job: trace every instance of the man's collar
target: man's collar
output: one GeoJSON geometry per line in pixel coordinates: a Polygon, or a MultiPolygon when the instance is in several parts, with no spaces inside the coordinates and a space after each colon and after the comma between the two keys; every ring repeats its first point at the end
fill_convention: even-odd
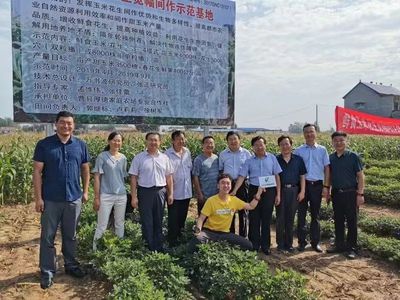
{"type": "MultiPolygon", "coordinates": [[[[172,145],[168,150],[167,148],[167,152],[172,153],[176,155],[180,152],[176,152],[174,148],[173,147],[172,145]]],[[[182,152],[183,154],[187,152],[189,150],[185,147],[182,147],[182,152]]]]}
{"type": "Polygon", "coordinates": [[[69,144],[75,141],[77,139],[72,135],[70,135],[69,139],[65,142],[67,143],[63,143],[58,134],[56,132],[54,135],[55,140],[56,140],[61,143],[64,144],[69,144]]]}
{"type": "MultiPolygon", "coordinates": [[[[265,152],[264,156],[262,157],[267,157],[269,155],[268,152],[265,152]]],[[[255,155],[254,153],[254,158],[257,158],[255,159],[259,158],[256,153],[255,155]]]]}
{"type": "Polygon", "coordinates": [[[155,154],[151,154],[147,151],[149,150],[147,148],[145,151],[147,155],[152,156],[156,155],[157,156],[161,153],[159,149],[157,151],[155,154]]]}
{"type": "Polygon", "coordinates": [[[227,152],[234,153],[238,152],[242,152],[243,148],[240,146],[237,151],[232,151],[228,146],[227,151],[227,152]]]}
{"type": "Polygon", "coordinates": [[[305,144],[304,143],[305,147],[310,148],[316,148],[320,145],[316,142],[315,141],[314,145],[311,146],[306,143],[305,144]]]}
{"type": "Polygon", "coordinates": [[[337,158],[344,157],[350,154],[349,153],[349,152],[346,148],[345,150],[339,157],[338,154],[336,151],[334,153],[337,158]]]}

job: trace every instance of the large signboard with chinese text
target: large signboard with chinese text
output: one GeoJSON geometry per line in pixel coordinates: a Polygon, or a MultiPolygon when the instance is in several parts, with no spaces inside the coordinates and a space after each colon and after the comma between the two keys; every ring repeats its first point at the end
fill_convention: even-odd
{"type": "Polygon", "coordinates": [[[234,63],[235,31],[235,2],[226,0],[29,0],[12,0],[13,73],[14,93],[14,120],[22,122],[49,122],[54,120],[54,115],[61,110],[68,110],[75,114],[81,123],[144,123],[167,124],[232,125],[234,120],[234,63]]]}
{"type": "Polygon", "coordinates": [[[368,114],[353,110],[336,106],[335,112],[336,126],[337,130],[342,131],[353,134],[362,134],[381,135],[385,135],[400,136],[400,119],[395,119],[382,117],[375,115],[368,114]]]}

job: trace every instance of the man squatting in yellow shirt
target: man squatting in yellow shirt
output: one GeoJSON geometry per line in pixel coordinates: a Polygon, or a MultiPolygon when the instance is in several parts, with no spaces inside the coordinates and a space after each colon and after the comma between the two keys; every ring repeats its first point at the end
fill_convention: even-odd
{"type": "Polygon", "coordinates": [[[232,179],[228,174],[220,174],[218,178],[218,193],[207,200],[203,208],[194,228],[195,237],[191,242],[189,246],[189,251],[191,252],[195,251],[197,243],[206,243],[209,241],[225,241],[230,244],[239,246],[243,250],[253,250],[252,242],[243,237],[230,232],[230,228],[235,212],[242,209],[251,210],[255,209],[258,204],[262,190],[260,187],[258,192],[250,203],[246,203],[235,196],[231,196],[230,194],[232,179]]]}

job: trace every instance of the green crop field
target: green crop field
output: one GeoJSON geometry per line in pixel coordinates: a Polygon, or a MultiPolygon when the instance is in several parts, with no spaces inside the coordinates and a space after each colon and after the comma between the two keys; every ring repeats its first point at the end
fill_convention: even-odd
{"type": "MultiPolygon", "coordinates": [[[[83,208],[78,232],[80,257],[83,261],[90,262],[94,270],[107,278],[113,285],[110,297],[116,299],[194,299],[199,294],[209,299],[311,299],[315,296],[306,290],[306,279],[296,271],[272,269],[264,262],[251,253],[242,252],[223,245],[208,244],[201,247],[200,251],[194,255],[188,255],[183,246],[174,247],[164,254],[151,254],[145,248],[142,241],[139,224],[131,221],[126,221],[126,238],[121,240],[115,237],[111,232],[107,232],[100,241],[98,251],[92,252],[92,243],[96,219],[96,215],[90,203],[83,208]]],[[[366,183],[366,202],[396,209],[400,208],[400,138],[361,136],[351,136],[350,141],[350,148],[360,154],[365,165],[366,183]]],[[[44,135],[36,134],[3,135],[0,141],[0,205],[27,204],[32,201],[32,158],[35,144],[44,135]]],[[[398,219],[387,217],[372,217],[361,213],[359,242],[363,248],[367,249],[379,259],[386,260],[400,266],[400,224],[398,219]]],[[[144,134],[131,133],[124,136],[125,140],[121,152],[126,155],[129,162],[139,152],[144,150],[144,134]]],[[[90,133],[79,137],[87,142],[93,163],[97,155],[102,151],[106,144],[107,133],[90,133]]],[[[333,236],[332,208],[324,205],[321,214],[322,237],[329,238],[333,236]]],[[[201,152],[201,134],[187,134],[187,146],[194,157],[201,152]]],[[[267,151],[275,153],[279,150],[276,143],[278,135],[264,135],[267,141],[267,151]]],[[[318,138],[319,143],[327,147],[328,152],[332,152],[329,134],[321,134],[318,138]]],[[[224,135],[215,135],[217,153],[225,148],[224,135]]],[[[194,221],[190,219],[182,241],[186,243],[191,236],[190,228],[194,221]]],[[[242,145],[251,150],[250,141],[253,136],[242,136],[242,145]]],[[[170,147],[170,137],[165,135],[162,140],[162,149],[170,147]]],[[[304,138],[300,135],[293,135],[295,147],[302,144],[304,138]]]]}

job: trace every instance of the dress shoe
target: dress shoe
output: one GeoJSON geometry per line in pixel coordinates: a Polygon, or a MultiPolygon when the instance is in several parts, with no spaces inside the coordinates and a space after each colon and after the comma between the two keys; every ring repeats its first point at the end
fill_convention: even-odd
{"type": "Polygon", "coordinates": [[[326,251],[327,253],[332,254],[336,253],[340,253],[344,252],[344,249],[339,247],[330,247],[332,248],[328,248],[326,251]]]}
{"type": "Polygon", "coordinates": [[[286,251],[286,248],[279,246],[277,248],[278,252],[283,253],[287,252],[286,251]]]}
{"type": "Polygon", "coordinates": [[[323,251],[319,244],[312,246],[312,249],[315,251],[319,253],[322,253],[323,251]]]}
{"type": "Polygon", "coordinates": [[[353,250],[349,251],[347,254],[346,252],[346,257],[349,259],[355,259],[357,257],[357,253],[353,250]]]}
{"type": "Polygon", "coordinates": [[[78,267],[70,269],[66,269],[65,272],[66,274],[76,278],[83,278],[86,274],[83,270],[78,267]]]}
{"type": "Polygon", "coordinates": [[[40,283],[40,287],[43,289],[47,289],[51,287],[53,283],[53,282],[52,278],[46,277],[41,277],[40,283]]]}
{"type": "Polygon", "coordinates": [[[305,249],[306,245],[302,244],[301,244],[297,247],[298,251],[303,252],[305,249]]]}
{"type": "Polygon", "coordinates": [[[287,249],[286,250],[290,253],[294,253],[295,249],[292,247],[287,247],[287,249]]]}
{"type": "Polygon", "coordinates": [[[269,248],[267,249],[263,249],[262,252],[266,255],[270,255],[271,254],[271,250],[269,248]]]}

